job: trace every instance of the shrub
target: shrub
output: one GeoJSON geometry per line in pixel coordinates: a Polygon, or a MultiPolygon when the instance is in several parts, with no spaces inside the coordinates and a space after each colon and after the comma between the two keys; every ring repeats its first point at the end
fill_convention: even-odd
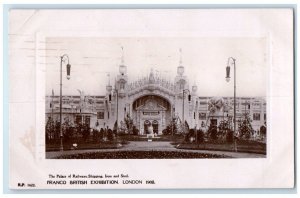
{"type": "Polygon", "coordinates": [[[114,135],[112,130],[110,129],[108,129],[107,133],[107,137],[108,141],[113,141],[114,139],[114,135]]]}
{"type": "Polygon", "coordinates": [[[184,141],[186,142],[190,142],[191,137],[195,138],[193,137],[195,137],[195,133],[194,129],[189,129],[189,132],[186,134],[185,135],[184,141]]]}
{"type": "Polygon", "coordinates": [[[168,129],[164,129],[162,132],[163,135],[168,135],[169,133],[168,129]]]}
{"type": "Polygon", "coordinates": [[[229,143],[233,143],[234,135],[232,130],[228,130],[226,134],[226,142],[229,143]]]}
{"type": "Polygon", "coordinates": [[[217,140],[218,136],[217,135],[217,127],[215,126],[210,126],[208,131],[210,135],[210,138],[213,140],[217,140]]]}
{"type": "Polygon", "coordinates": [[[138,135],[139,133],[139,131],[136,126],[133,126],[133,135],[138,135]]]}
{"type": "Polygon", "coordinates": [[[86,141],[87,141],[88,138],[90,134],[90,129],[88,125],[86,124],[85,124],[82,131],[83,140],[86,141]]]}
{"type": "Polygon", "coordinates": [[[204,141],[204,132],[200,129],[198,130],[197,131],[197,143],[203,143],[204,141]]]}

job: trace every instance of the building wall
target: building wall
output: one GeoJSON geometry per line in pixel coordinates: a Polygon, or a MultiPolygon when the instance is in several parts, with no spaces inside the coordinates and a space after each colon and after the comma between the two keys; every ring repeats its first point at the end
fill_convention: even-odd
{"type": "MultiPolygon", "coordinates": [[[[90,127],[93,128],[97,120],[101,127],[108,127],[113,128],[117,117],[117,102],[115,94],[110,102],[108,96],[85,96],[83,100],[78,96],[63,96],[63,107],[62,111],[63,119],[67,117],[71,122],[75,123],[76,116],[90,116],[90,127]]],[[[230,110],[221,109],[213,115],[210,115],[209,106],[209,101],[214,97],[202,97],[192,96],[190,102],[186,94],[184,102],[184,120],[186,120],[191,128],[200,128],[203,123],[209,127],[211,117],[217,119],[217,125],[224,119],[233,119],[233,97],[223,97],[222,99],[224,103],[228,103],[231,108],[230,110]]],[[[254,130],[259,130],[260,127],[266,123],[266,102],[264,98],[260,98],[238,97],[236,101],[236,120],[242,119],[242,117],[245,112],[249,113],[252,123],[251,123],[254,130]]],[[[163,95],[170,103],[170,108],[168,113],[166,113],[166,120],[171,120],[170,117],[172,113],[174,117],[179,117],[182,121],[182,110],[183,106],[182,99],[182,94],[178,94],[174,97],[173,95],[163,95]]],[[[134,114],[132,105],[135,100],[135,97],[124,97],[118,99],[118,119],[119,123],[123,120],[127,113],[133,116],[135,120],[137,115],[134,114]]],[[[59,96],[46,96],[46,121],[51,115],[55,120],[59,121],[59,96]]],[[[166,127],[169,123],[165,123],[166,127]]]]}

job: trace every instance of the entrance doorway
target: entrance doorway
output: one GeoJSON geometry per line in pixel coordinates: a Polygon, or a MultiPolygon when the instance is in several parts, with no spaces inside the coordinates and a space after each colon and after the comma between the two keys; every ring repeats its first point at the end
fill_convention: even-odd
{"type": "Polygon", "coordinates": [[[151,124],[152,123],[148,120],[145,120],[144,123],[144,134],[149,134],[148,129],[148,128],[151,124]]]}
{"type": "Polygon", "coordinates": [[[158,121],[156,120],[155,119],[152,123],[153,128],[153,132],[157,134],[158,134],[158,121]]]}

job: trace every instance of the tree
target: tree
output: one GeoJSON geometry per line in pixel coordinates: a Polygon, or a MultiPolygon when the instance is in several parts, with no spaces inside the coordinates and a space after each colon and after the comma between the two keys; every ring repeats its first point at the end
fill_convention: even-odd
{"type": "Polygon", "coordinates": [[[232,134],[232,138],[233,136],[233,132],[231,135],[230,131],[231,133],[230,126],[230,122],[227,120],[222,120],[224,121],[220,121],[218,128],[219,130],[218,135],[221,136],[222,140],[223,141],[230,142],[230,140],[229,140],[232,134]]]}
{"type": "Polygon", "coordinates": [[[265,125],[262,125],[260,128],[260,133],[263,138],[265,138],[267,134],[266,133],[267,130],[265,125]]]}
{"type": "Polygon", "coordinates": [[[177,133],[178,131],[178,127],[176,123],[176,118],[173,118],[167,127],[162,131],[163,135],[172,135],[177,133]]]}
{"type": "Polygon", "coordinates": [[[199,143],[203,143],[204,141],[204,132],[200,129],[198,129],[197,132],[197,138],[196,142],[199,143]]]}
{"type": "Polygon", "coordinates": [[[113,129],[113,132],[117,134],[118,130],[118,125],[117,121],[115,121],[113,129]]]}
{"type": "Polygon", "coordinates": [[[124,123],[125,121],[126,128],[128,132],[128,134],[132,133],[133,127],[133,120],[130,116],[128,113],[124,119],[124,123]]]}
{"type": "Polygon", "coordinates": [[[127,132],[127,127],[125,122],[121,121],[120,122],[119,132],[122,134],[126,134],[127,132]]]}
{"type": "Polygon", "coordinates": [[[177,124],[178,129],[182,134],[186,134],[190,132],[189,130],[189,126],[186,120],[185,123],[182,123],[178,126],[177,124]]]}
{"type": "Polygon", "coordinates": [[[55,124],[52,118],[53,117],[49,117],[46,124],[46,143],[50,142],[55,139],[55,124]]]}
{"type": "Polygon", "coordinates": [[[104,130],[105,129],[101,128],[99,133],[98,140],[101,140],[99,139],[103,140],[104,138],[104,134],[105,136],[104,131],[104,130]]]}
{"type": "Polygon", "coordinates": [[[114,136],[113,131],[110,129],[108,129],[107,133],[107,137],[108,141],[113,141],[115,137],[114,136]]]}
{"type": "Polygon", "coordinates": [[[208,132],[209,136],[212,140],[217,140],[218,136],[217,135],[217,126],[216,126],[212,124],[209,126],[208,132]]]}
{"type": "Polygon", "coordinates": [[[70,119],[65,118],[64,121],[64,123],[62,125],[63,134],[64,138],[63,137],[64,142],[69,142],[73,136],[72,124],[71,123],[69,120],[70,119]]]}
{"type": "Polygon", "coordinates": [[[253,129],[251,123],[252,122],[248,113],[245,113],[244,115],[244,119],[240,121],[238,129],[239,133],[239,137],[242,138],[249,139],[251,136],[253,132],[253,129]]]}
{"type": "Polygon", "coordinates": [[[234,137],[234,132],[233,131],[229,129],[226,134],[226,142],[229,143],[233,143],[234,137]]]}
{"type": "Polygon", "coordinates": [[[90,134],[90,129],[88,125],[89,124],[84,124],[82,132],[82,136],[85,143],[86,142],[90,134]]]}
{"type": "Polygon", "coordinates": [[[60,122],[56,120],[55,123],[55,128],[54,139],[58,142],[60,139],[60,122]]]}
{"type": "Polygon", "coordinates": [[[219,133],[224,134],[229,130],[229,124],[227,120],[222,120],[224,121],[220,121],[218,128],[219,128],[219,133]]]}

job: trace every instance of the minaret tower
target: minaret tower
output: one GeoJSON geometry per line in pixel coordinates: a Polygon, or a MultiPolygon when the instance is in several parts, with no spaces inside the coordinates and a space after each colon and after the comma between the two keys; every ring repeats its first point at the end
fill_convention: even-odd
{"type": "Polygon", "coordinates": [[[188,120],[189,120],[188,116],[190,116],[189,111],[189,104],[188,99],[189,101],[189,96],[191,93],[188,89],[188,87],[189,89],[188,82],[185,75],[184,74],[184,68],[182,58],[182,50],[180,47],[179,52],[179,56],[180,56],[179,60],[179,64],[177,68],[177,75],[175,78],[175,89],[176,93],[175,104],[175,113],[178,114],[181,120],[181,121],[188,120]]]}
{"type": "Polygon", "coordinates": [[[118,110],[116,119],[117,118],[119,125],[122,120],[124,123],[124,120],[123,120],[127,113],[128,112],[130,111],[128,107],[126,106],[127,92],[127,87],[128,79],[127,72],[127,68],[124,62],[124,50],[122,45],[121,49],[122,49],[121,63],[119,66],[119,73],[116,80],[115,91],[117,93],[115,98],[116,100],[117,106],[114,108],[118,110]]]}
{"type": "Polygon", "coordinates": [[[127,68],[125,64],[124,63],[124,51],[123,47],[121,47],[122,51],[121,64],[119,66],[119,75],[117,76],[116,87],[117,91],[118,90],[120,98],[121,97],[125,97],[125,95],[128,79],[127,72],[127,68]]]}
{"type": "Polygon", "coordinates": [[[182,63],[182,50],[180,47],[179,52],[180,58],[179,60],[179,64],[177,68],[177,75],[175,79],[176,92],[177,92],[181,93],[182,91],[183,90],[188,88],[188,84],[186,78],[186,76],[184,76],[184,67],[182,63]]]}

